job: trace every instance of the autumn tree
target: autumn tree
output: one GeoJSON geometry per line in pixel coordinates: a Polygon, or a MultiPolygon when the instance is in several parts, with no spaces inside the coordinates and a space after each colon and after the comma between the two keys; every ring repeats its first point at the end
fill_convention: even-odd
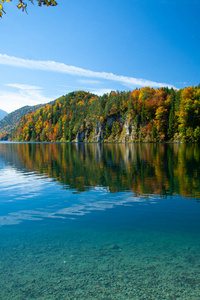
{"type": "Polygon", "coordinates": [[[199,133],[198,135],[199,130],[200,122],[200,91],[198,88],[194,87],[188,87],[183,90],[181,94],[180,101],[179,109],[177,113],[178,117],[179,126],[179,130],[183,140],[188,141],[195,141],[195,137],[198,140],[199,133]],[[194,134],[195,131],[195,136],[194,134]]]}
{"type": "MultiPolygon", "coordinates": [[[[54,0],[35,0],[36,3],[37,1],[38,6],[43,6],[41,5],[48,6],[57,6],[57,2],[54,0]]],[[[15,2],[17,1],[7,0],[0,0],[0,17],[1,17],[6,13],[4,9],[4,4],[8,2],[15,2]]],[[[17,8],[22,10],[24,13],[24,11],[27,12],[27,3],[26,3],[22,0],[17,0],[18,4],[17,3],[17,8]]],[[[34,4],[34,0],[28,0],[33,4],[34,4]]]]}
{"type": "Polygon", "coordinates": [[[110,141],[124,139],[125,130],[123,130],[123,126],[131,128],[131,139],[143,141],[157,141],[178,140],[190,142],[200,142],[200,87],[188,87],[177,91],[173,89],[165,89],[161,88],[157,89],[147,87],[139,90],[135,90],[131,92],[112,92],[103,96],[99,97],[90,93],[79,91],[71,93],[58,99],[52,103],[38,109],[35,113],[24,116],[21,121],[13,136],[13,140],[40,141],[74,141],[78,133],[84,131],[87,137],[87,141],[93,141],[95,133],[96,123],[100,124],[105,139],[110,141]]]}
{"type": "Polygon", "coordinates": [[[169,124],[167,134],[169,138],[169,139],[173,138],[174,134],[176,130],[177,124],[177,120],[175,114],[175,105],[176,97],[176,93],[174,89],[171,89],[169,99],[169,124]]]}

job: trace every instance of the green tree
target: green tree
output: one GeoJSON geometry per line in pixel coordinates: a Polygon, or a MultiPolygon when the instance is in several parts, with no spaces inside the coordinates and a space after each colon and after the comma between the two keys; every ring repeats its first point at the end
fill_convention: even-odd
{"type": "Polygon", "coordinates": [[[113,123],[112,127],[111,132],[114,137],[116,134],[116,124],[115,123],[117,122],[113,122],[113,123]]]}

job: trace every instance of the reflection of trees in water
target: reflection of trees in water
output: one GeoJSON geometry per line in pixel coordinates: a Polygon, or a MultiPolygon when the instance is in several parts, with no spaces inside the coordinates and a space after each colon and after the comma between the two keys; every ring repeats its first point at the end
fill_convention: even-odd
{"type": "Polygon", "coordinates": [[[0,152],[2,157],[12,157],[17,154],[18,158],[13,159],[14,166],[17,160],[19,168],[19,158],[23,168],[36,171],[56,179],[60,182],[67,188],[73,188],[79,191],[84,191],[97,186],[105,187],[111,192],[127,191],[132,190],[136,195],[141,194],[157,194],[164,195],[181,194],[184,196],[191,196],[200,197],[200,189],[199,178],[200,172],[199,157],[200,149],[198,145],[172,144],[86,144],[57,144],[49,143],[40,144],[34,143],[30,144],[27,143],[23,144],[4,144],[0,145],[0,152]]]}

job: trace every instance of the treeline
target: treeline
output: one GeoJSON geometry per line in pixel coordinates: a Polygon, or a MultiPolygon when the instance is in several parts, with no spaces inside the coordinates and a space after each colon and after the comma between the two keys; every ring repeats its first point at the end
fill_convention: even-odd
{"type": "Polygon", "coordinates": [[[81,91],[74,92],[60,98],[53,103],[45,106],[33,113],[26,115],[22,118],[16,131],[12,136],[13,140],[28,141],[72,141],[77,140],[77,134],[85,133],[80,141],[94,141],[94,138],[100,131],[104,141],[148,141],[152,142],[161,141],[169,141],[200,142],[200,85],[177,90],[165,88],[156,89],[148,87],[133,90],[132,92],[112,92],[99,97],[93,94],[81,91]]]}

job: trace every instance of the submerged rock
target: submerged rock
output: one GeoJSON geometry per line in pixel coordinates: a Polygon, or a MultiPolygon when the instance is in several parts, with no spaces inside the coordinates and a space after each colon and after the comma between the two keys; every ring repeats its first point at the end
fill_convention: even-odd
{"type": "Polygon", "coordinates": [[[114,250],[119,250],[121,248],[116,244],[112,246],[111,249],[114,250]]]}

